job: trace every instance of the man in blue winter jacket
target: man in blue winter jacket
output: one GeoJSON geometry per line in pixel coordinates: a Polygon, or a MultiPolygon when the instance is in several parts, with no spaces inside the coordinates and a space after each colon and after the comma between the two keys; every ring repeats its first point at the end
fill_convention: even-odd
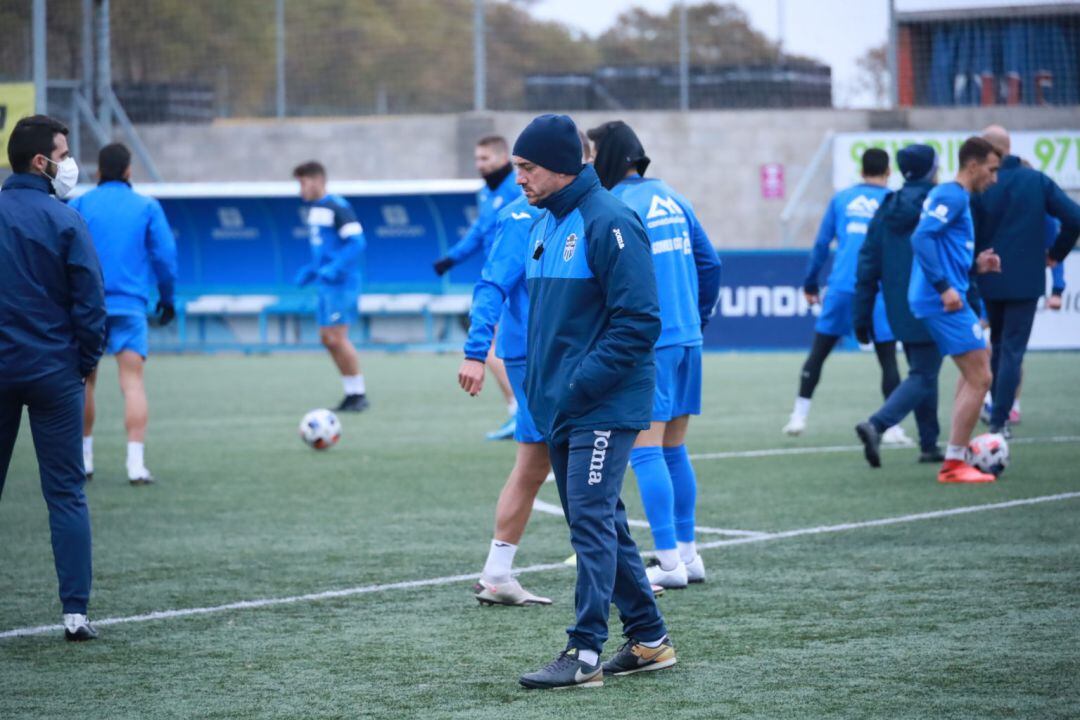
{"type": "MultiPolygon", "coordinates": [[[[458,384],[473,397],[480,393],[484,384],[485,364],[494,343],[495,355],[503,361],[517,401],[514,436],[518,444],[515,464],[500,494],[496,508],[495,531],[481,576],[474,589],[478,602],[489,605],[549,605],[550,599],[529,593],[512,574],[513,560],[531,514],[535,499],[550,470],[548,449],[532,418],[524,392],[526,368],[528,313],[528,290],[525,275],[525,267],[529,252],[529,237],[532,226],[544,211],[530,205],[526,196],[522,195],[498,212],[496,238],[473,293],[468,336],[464,347],[465,357],[458,371],[458,384]],[[496,324],[500,330],[495,338],[496,324]]],[[[587,139],[583,143],[582,162],[590,162],[587,139]]]]}
{"type": "Polygon", "coordinates": [[[661,315],[661,334],[656,344],[656,383],[650,427],[639,435],[630,457],[654,541],[657,560],[646,569],[651,584],[666,588],[680,588],[705,581],[705,568],[695,542],[696,477],[684,442],[690,416],[701,414],[701,369],[702,331],[711,316],[719,296],[721,263],[690,202],[661,180],[643,177],[650,161],[635,131],[622,121],[612,121],[589,131],[597,146],[595,166],[602,185],[636,212],[649,234],[661,315]]]}
{"type": "Polygon", "coordinates": [[[5,180],[0,195],[0,489],[2,493],[24,406],[28,408],[43,494],[46,499],[66,640],[91,640],[97,635],[87,618],[91,581],[91,527],[84,487],[86,479],[80,451],[85,378],[91,374],[103,352],[106,312],[101,269],[88,231],[80,215],[51,195],[66,196],[78,180],[78,168],[68,152],[67,128],[51,117],[35,116],[20,120],[11,131],[6,152],[14,174],[5,180]]]}
{"type": "Polygon", "coordinates": [[[997,184],[972,199],[972,213],[975,224],[976,252],[990,247],[1001,257],[1002,273],[979,276],[978,282],[991,332],[992,406],[990,431],[1009,433],[1008,420],[1021,378],[1021,367],[1033,324],[1038,300],[1045,292],[1045,268],[1063,262],[1075,245],[1080,234],[1080,206],[1072,200],[1046,175],[1023,164],[1020,158],[1011,154],[1009,134],[1001,126],[989,126],[982,135],[1002,157],[997,184]],[[1056,240],[1047,251],[1044,243],[1047,214],[1061,222],[1056,240]]]}
{"type": "MultiPolygon", "coordinates": [[[[504,137],[496,135],[480,138],[474,149],[475,168],[485,182],[477,194],[477,217],[461,240],[448,250],[447,254],[433,263],[437,275],[442,276],[454,266],[481,252],[485,259],[490,256],[496,237],[496,227],[499,215],[504,208],[521,197],[521,191],[517,184],[510,158],[508,143],[504,137]]],[[[518,402],[515,398],[507,369],[492,347],[486,358],[487,366],[496,379],[507,405],[509,416],[502,426],[486,435],[489,440],[502,440],[514,437],[518,402]]]]}
{"type": "Polygon", "coordinates": [[[602,685],[604,674],[627,674],[675,665],[675,652],[648,582],[638,548],[631,537],[620,493],[627,463],[638,432],[649,427],[655,383],[654,345],[662,329],[648,235],[635,213],[601,187],[594,168],[581,163],[582,147],[576,126],[567,116],[543,115],[535,118],[517,139],[513,152],[519,182],[531,204],[546,211],[532,227],[526,269],[529,297],[529,314],[525,392],[536,426],[545,437],[577,560],[576,619],[568,630],[568,646],[552,663],[519,679],[528,689],[602,685]],[[606,640],[610,604],[616,604],[628,639],[613,658],[601,666],[599,655],[606,640]]]}
{"type": "Polygon", "coordinates": [[[892,334],[902,343],[909,367],[909,374],[870,418],[856,427],[856,432],[864,446],[867,460],[872,467],[881,467],[880,447],[882,434],[913,411],[918,428],[920,452],[919,463],[943,462],[944,456],[938,446],[940,428],[937,415],[939,374],[943,358],[932,337],[921,322],[912,313],[908,303],[908,294],[913,257],[911,236],[919,221],[923,203],[936,182],[938,164],[936,151],[928,145],[915,144],[901,149],[897,154],[898,166],[905,180],[903,187],[887,195],[870,223],[866,238],[859,252],[853,322],[857,340],[867,344],[877,332],[874,322],[876,301],[881,293],[892,334]]]}
{"type": "MultiPolygon", "coordinates": [[[[889,155],[879,148],[869,148],[861,155],[863,182],[836,193],[828,205],[811,252],[804,287],[804,294],[811,305],[821,302],[821,312],[815,325],[815,332],[810,352],[801,370],[798,393],[788,422],[783,429],[785,434],[798,435],[805,430],[814,392],[820,379],[823,364],[840,339],[852,332],[852,307],[855,291],[855,276],[858,254],[864,240],[869,223],[888,191],[889,155]],[[828,258],[830,245],[835,237],[837,248],[823,301],[821,297],[818,277],[828,258]]],[[[881,369],[881,390],[886,399],[900,382],[896,356],[896,343],[888,324],[883,302],[879,301],[875,309],[874,349],[881,369]]],[[[885,442],[899,444],[910,442],[900,425],[886,430],[885,442]]]]}
{"type": "MultiPolygon", "coordinates": [[[[144,446],[148,420],[148,409],[144,381],[144,366],[148,353],[148,329],[147,310],[151,287],[156,283],[159,295],[156,311],[159,324],[166,325],[175,317],[174,292],[176,273],[176,244],[170,227],[158,200],[136,193],[130,185],[131,153],[123,144],[106,145],[99,152],[99,183],[97,188],[73,200],[71,204],[83,217],[90,231],[103,269],[108,317],[107,352],[116,357],[121,391],[124,398],[127,439],[126,472],[131,485],[144,485],[154,482],[144,460],[144,446]]],[[[87,380],[83,435],[83,458],[88,479],[92,479],[94,471],[93,445],[96,369],[87,380]]]]}

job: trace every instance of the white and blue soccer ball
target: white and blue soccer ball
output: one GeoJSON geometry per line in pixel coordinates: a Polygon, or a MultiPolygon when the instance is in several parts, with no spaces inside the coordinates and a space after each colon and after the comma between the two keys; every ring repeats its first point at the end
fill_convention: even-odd
{"type": "Polygon", "coordinates": [[[1004,436],[999,433],[987,433],[974,437],[969,446],[969,454],[971,465],[983,472],[996,475],[1000,475],[1008,465],[1010,460],[1009,446],[1004,436]]]}
{"type": "Polygon", "coordinates": [[[325,450],[333,446],[339,441],[341,434],[341,424],[336,415],[328,409],[316,409],[306,414],[300,423],[299,432],[301,439],[310,447],[317,450],[325,450]]]}

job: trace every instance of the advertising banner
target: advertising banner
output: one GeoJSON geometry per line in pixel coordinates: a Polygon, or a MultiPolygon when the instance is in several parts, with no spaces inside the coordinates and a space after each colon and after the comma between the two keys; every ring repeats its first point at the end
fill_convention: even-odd
{"type": "Polygon", "coordinates": [[[0,168],[9,168],[9,162],[5,151],[11,131],[19,119],[34,114],[35,106],[35,89],[33,83],[0,83],[0,168]]]}
{"type": "MultiPolygon", "coordinates": [[[[890,187],[899,187],[902,179],[896,166],[896,153],[905,146],[918,143],[931,145],[937,150],[939,157],[939,180],[951,179],[957,170],[957,152],[963,141],[978,131],[956,131],[952,132],[882,132],[846,133],[835,135],[833,143],[833,186],[837,191],[860,181],[860,163],[863,152],[870,147],[882,148],[890,154],[893,167],[890,187]]],[[[1029,132],[1021,131],[1011,133],[1012,154],[1030,162],[1032,166],[1052,177],[1064,190],[1080,190],[1080,129],[1029,132]]]]}

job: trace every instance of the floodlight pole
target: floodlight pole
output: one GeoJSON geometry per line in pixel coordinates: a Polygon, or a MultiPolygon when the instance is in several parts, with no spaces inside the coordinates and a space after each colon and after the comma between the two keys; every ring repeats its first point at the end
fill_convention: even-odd
{"type": "Polygon", "coordinates": [[[98,41],[97,56],[96,92],[98,107],[98,122],[108,137],[112,138],[112,107],[108,99],[112,93],[111,62],[110,11],[110,0],[96,0],[97,6],[97,37],[98,41]]]}
{"type": "Polygon", "coordinates": [[[486,78],[485,13],[483,0],[474,0],[474,111],[481,112],[486,111],[486,78]]]}
{"type": "Polygon", "coordinates": [[[280,119],[285,117],[286,111],[286,61],[285,38],[286,27],[285,22],[285,0],[276,0],[276,116],[280,119]]]}
{"type": "Polygon", "coordinates": [[[889,92],[890,108],[899,108],[898,44],[898,29],[895,5],[895,0],[888,0],[888,43],[887,52],[888,70],[890,79],[889,92]]]}
{"type": "Polygon", "coordinates": [[[34,0],[32,8],[32,64],[33,80],[35,91],[35,114],[47,114],[47,73],[46,0],[34,0]]]}
{"type": "Polygon", "coordinates": [[[689,88],[689,52],[687,7],[686,0],[682,0],[679,5],[679,58],[680,110],[684,112],[688,111],[690,107],[689,88]]]}

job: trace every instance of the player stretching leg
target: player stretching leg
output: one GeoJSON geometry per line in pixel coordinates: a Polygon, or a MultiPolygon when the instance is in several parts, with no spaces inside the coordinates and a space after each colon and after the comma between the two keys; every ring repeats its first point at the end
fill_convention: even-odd
{"type": "MultiPolygon", "coordinates": [[[[479,140],[474,150],[475,165],[485,184],[477,193],[477,219],[458,243],[448,250],[447,254],[434,263],[434,270],[440,276],[478,252],[482,252],[485,259],[490,255],[496,236],[495,229],[499,213],[508,204],[521,197],[521,191],[517,184],[510,161],[509,148],[506,139],[500,136],[487,136],[479,140]]],[[[495,377],[507,404],[509,417],[502,426],[486,435],[490,441],[514,438],[517,404],[506,369],[492,346],[485,360],[488,368],[495,377]]]]}
{"type": "MultiPolygon", "coordinates": [[[[153,279],[157,281],[160,299],[157,306],[157,321],[163,326],[175,317],[173,294],[176,274],[176,245],[171,229],[158,201],[134,192],[130,185],[131,153],[124,145],[117,143],[104,146],[99,153],[99,186],[70,203],[86,220],[102,265],[108,315],[107,352],[116,356],[119,381],[124,400],[127,441],[126,471],[132,486],[153,483],[153,476],[145,465],[144,446],[148,420],[148,409],[143,374],[148,349],[147,304],[153,279]]],[[[94,471],[93,451],[94,399],[97,369],[87,377],[83,427],[83,455],[87,479],[92,478],[94,471]]]]}
{"type": "Polygon", "coordinates": [[[983,138],[971,137],[960,146],[958,159],[959,169],[955,181],[936,186],[929,194],[911,241],[915,255],[908,296],[912,313],[923,322],[942,354],[951,356],[960,372],[954,403],[949,442],[937,480],[942,483],[992,483],[996,478],[971,466],[966,459],[972,431],[978,421],[982,400],[991,383],[990,359],[978,315],[963,300],[970,286],[970,275],[973,265],[977,272],[1000,272],[1001,260],[990,248],[974,257],[974,226],[970,205],[970,194],[982,192],[995,182],[1001,156],[983,138]]]}
{"type": "Polygon", "coordinates": [[[688,201],[661,180],[643,178],[650,161],[633,129],[621,121],[614,121],[588,131],[597,146],[595,165],[602,184],[638,214],[650,238],[663,328],[656,344],[656,382],[650,427],[639,434],[630,458],[654,541],[658,561],[646,569],[651,584],[667,588],[685,588],[689,582],[704,582],[705,568],[695,544],[696,478],[684,443],[690,416],[701,413],[701,361],[702,331],[717,303],[720,284],[720,260],[688,201]]]}
{"type": "MultiPolygon", "coordinates": [[[[838,193],[830,201],[811,252],[804,289],[807,300],[813,306],[821,301],[817,278],[828,257],[830,244],[836,238],[837,248],[820,315],[816,324],[812,347],[801,371],[799,391],[792,412],[783,432],[790,435],[799,435],[805,430],[814,391],[820,379],[823,364],[839,340],[852,332],[853,307],[857,258],[871,220],[888,191],[889,155],[883,150],[871,147],[862,154],[862,182],[838,193]]],[[[883,302],[879,297],[874,312],[874,348],[882,372],[881,385],[882,396],[887,398],[900,382],[896,356],[896,344],[886,316],[883,302]]],[[[907,444],[910,440],[898,425],[885,431],[882,438],[885,443],[907,444]]]]}
{"type": "Polygon", "coordinates": [[[299,270],[295,282],[302,287],[316,282],[318,290],[317,320],[322,344],[326,347],[342,377],[345,396],[335,410],[346,412],[360,412],[368,408],[365,380],[360,368],[358,354],[348,335],[349,327],[357,318],[361,283],[360,260],[366,244],[361,225],[349,203],[342,196],[328,194],[326,170],[319,162],[309,161],[296,167],[292,173],[300,184],[300,195],[307,207],[307,221],[313,261],[299,270]]]}

